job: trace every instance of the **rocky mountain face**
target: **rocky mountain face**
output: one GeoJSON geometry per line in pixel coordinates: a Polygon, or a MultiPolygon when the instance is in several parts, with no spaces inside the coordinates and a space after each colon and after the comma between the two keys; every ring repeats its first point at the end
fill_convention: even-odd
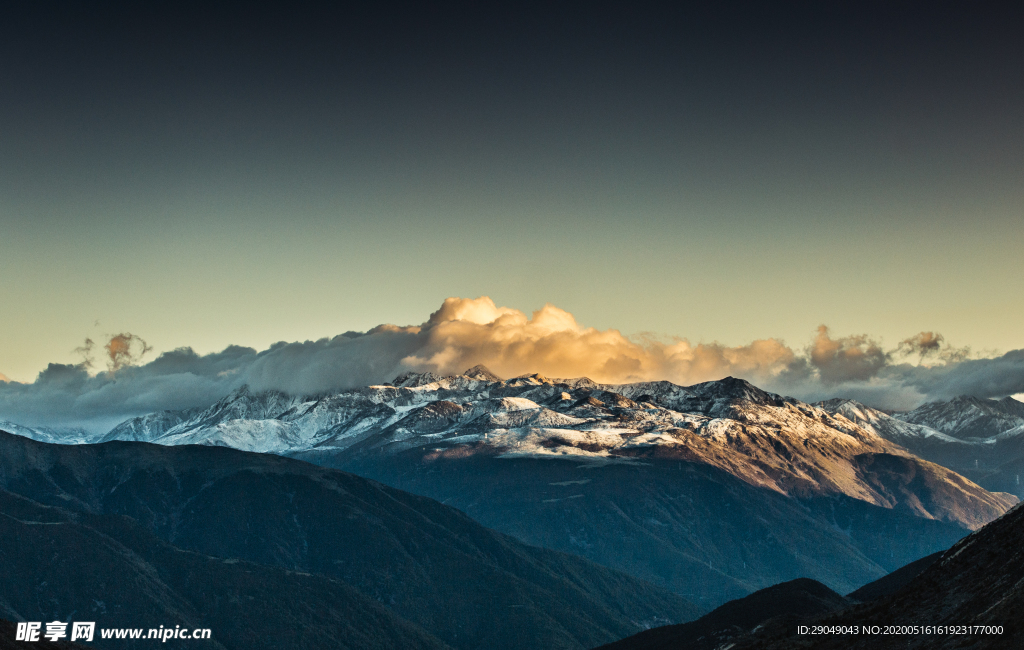
{"type": "MultiPolygon", "coordinates": [[[[92,445],[50,445],[0,432],[0,558],[7,576],[0,584],[0,616],[16,620],[96,620],[99,627],[174,626],[212,628],[215,648],[315,647],[320,648],[589,648],[655,625],[692,620],[700,613],[692,603],[663,589],[574,556],[532,547],[483,527],[455,509],[353,475],[278,456],[248,453],[215,446],[168,447],[135,442],[114,442],[92,445]]],[[[106,647],[132,647],[119,640],[106,647]]]]}
{"type": "MultiPolygon", "coordinates": [[[[97,628],[208,628],[217,632],[202,644],[217,649],[303,647],[387,648],[402,647],[443,649],[451,647],[343,582],[316,575],[187,551],[165,543],[132,518],[94,515],[46,505],[0,489],[0,536],[6,577],[0,590],[0,605],[10,616],[34,621],[72,620],[97,622],[97,628]]],[[[91,644],[109,648],[145,648],[154,640],[106,639],[98,629],[91,644]]],[[[195,647],[197,640],[168,640],[160,645],[173,648],[195,647]]]]}
{"type": "Polygon", "coordinates": [[[717,467],[752,485],[785,494],[844,494],[882,507],[904,507],[923,517],[948,521],[975,528],[1002,512],[1013,500],[989,495],[949,472],[923,463],[887,441],[877,428],[835,416],[827,410],[763,391],[734,377],[684,388],[665,381],[601,387],[586,379],[552,380],[536,375],[495,382],[487,369],[473,368],[468,375],[449,377],[409,374],[396,378],[395,385],[371,386],[307,401],[273,392],[254,394],[243,388],[201,412],[188,414],[162,413],[136,418],[116,427],[107,437],[141,439],[168,445],[208,444],[316,459],[341,453],[345,458],[396,454],[413,448],[442,457],[452,448],[464,455],[499,455],[505,458],[569,458],[589,464],[630,463],[654,449],[675,449],[683,458],[717,467]],[[897,456],[918,467],[957,494],[952,500],[941,490],[928,501],[902,498],[872,466],[878,456],[897,456]],[[955,501],[964,496],[973,502],[969,512],[959,511],[955,501]]]}
{"type": "Polygon", "coordinates": [[[999,400],[959,397],[947,402],[928,403],[910,412],[890,414],[870,408],[851,400],[832,399],[817,405],[837,417],[841,416],[885,439],[900,445],[920,457],[952,469],[989,490],[1007,492],[1021,498],[1024,494],[1021,476],[1024,472],[1024,405],[1010,397],[999,400]]]}
{"type": "Polygon", "coordinates": [[[145,417],[120,426],[131,435],[165,445],[200,444],[272,452],[354,472],[453,505],[483,523],[533,544],[574,553],[651,581],[711,606],[796,577],[812,577],[843,593],[909,562],[949,546],[960,537],[1003,513],[1016,501],[1011,495],[991,493],[950,470],[915,457],[877,430],[829,409],[773,394],[734,378],[683,387],[665,381],[601,386],[585,378],[562,380],[534,375],[502,380],[479,366],[458,377],[408,373],[392,382],[309,399],[240,391],[147,437],[145,417]]]}

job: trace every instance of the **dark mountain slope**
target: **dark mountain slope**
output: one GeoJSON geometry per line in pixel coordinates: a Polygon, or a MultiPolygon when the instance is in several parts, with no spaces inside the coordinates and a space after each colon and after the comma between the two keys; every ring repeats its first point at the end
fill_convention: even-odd
{"type": "Polygon", "coordinates": [[[126,515],[171,545],[218,558],[232,558],[340,579],[455,647],[521,647],[576,648],[593,646],[662,622],[691,620],[697,611],[685,600],[647,583],[562,553],[529,547],[480,526],[455,509],[351,475],[284,458],[215,447],[173,447],[117,442],[88,446],[50,446],[14,436],[0,435],[0,486],[41,503],[89,514],[126,515]]]}
{"type": "Polygon", "coordinates": [[[613,643],[601,646],[601,650],[713,650],[737,636],[753,629],[769,619],[780,619],[792,623],[847,607],[852,602],[815,580],[797,579],[760,590],[746,597],[729,602],[691,623],[665,626],[645,631],[613,643]]]}
{"type": "MultiPolygon", "coordinates": [[[[163,627],[208,628],[217,632],[203,647],[218,648],[276,648],[310,647],[359,650],[401,647],[440,650],[449,646],[341,581],[236,560],[217,558],[182,550],[165,543],[128,517],[82,514],[42,505],[6,491],[0,491],[0,559],[8,576],[0,584],[0,601],[7,612],[29,620],[91,620],[99,627],[152,628],[163,627]]],[[[103,640],[97,629],[93,642],[97,647],[142,648],[154,644],[154,640],[103,640]]],[[[160,645],[169,648],[195,647],[197,640],[168,640],[160,645]]]]}
{"type": "Polygon", "coordinates": [[[879,579],[861,587],[846,596],[850,599],[861,602],[869,602],[892,594],[898,591],[942,557],[945,552],[937,552],[902,567],[879,579]]]}
{"type": "Polygon", "coordinates": [[[347,468],[454,505],[485,525],[493,526],[533,544],[571,552],[652,581],[711,606],[797,576],[810,576],[846,592],[920,557],[950,546],[968,531],[950,524],[923,519],[840,495],[796,499],[750,484],[707,464],[669,458],[645,457],[635,464],[587,465],[572,461],[541,458],[497,458],[480,455],[426,462],[413,450],[391,456],[388,463],[350,464],[347,468]]]}

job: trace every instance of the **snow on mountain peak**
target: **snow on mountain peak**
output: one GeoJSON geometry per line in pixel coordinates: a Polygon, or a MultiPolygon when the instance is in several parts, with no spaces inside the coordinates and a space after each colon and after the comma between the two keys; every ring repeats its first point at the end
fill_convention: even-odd
{"type": "Polygon", "coordinates": [[[418,373],[414,372],[407,372],[401,374],[391,381],[390,384],[400,388],[404,387],[409,388],[423,386],[440,381],[444,378],[431,372],[418,373]]]}
{"type": "Polygon", "coordinates": [[[471,379],[490,382],[500,382],[502,379],[481,363],[461,373],[465,376],[471,379]]]}
{"type": "Polygon", "coordinates": [[[959,396],[947,401],[929,402],[909,412],[897,414],[898,418],[907,422],[924,425],[963,440],[976,439],[991,439],[1012,429],[1024,425],[1024,405],[1010,397],[999,400],[978,398],[971,396],[959,396]]]}

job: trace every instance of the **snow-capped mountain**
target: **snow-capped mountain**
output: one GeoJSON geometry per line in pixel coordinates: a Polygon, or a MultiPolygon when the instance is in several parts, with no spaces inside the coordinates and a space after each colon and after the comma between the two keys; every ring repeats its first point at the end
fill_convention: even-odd
{"type": "Polygon", "coordinates": [[[910,423],[924,425],[962,440],[992,438],[1013,429],[1024,426],[1024,404],[1008,396],[999,400],[960,396],[946,402],[939,401],[925,404],[910,412],[897,414],[895,417],[910,423]]]}
{"type": "Polygon", "coordinates": [[[959,443],[961,440],[925,425],[908,422],[876,409],[864,405],[854,400],[836,398],[817,403],[816,405],[834,415],[840,415],[880,437],[911,449],[910,445],[914,445],[922,441],[929,440],[934,442],[959,443]]]}
{"type": "Polygon", "coordinates": [[[196,412],[189,410],[184,411],[161,411],[130,419],[118,425],[99,439],[100,442],[115,440],[130,441],[149,441],[164,434],[170,429],[192,418],[196,412]]]}

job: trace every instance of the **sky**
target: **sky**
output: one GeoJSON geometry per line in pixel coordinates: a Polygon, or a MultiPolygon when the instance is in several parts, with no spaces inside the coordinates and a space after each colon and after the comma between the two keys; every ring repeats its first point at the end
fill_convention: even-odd
{"type": "Polygon", "coordinates": [[[528,316],[550,304],[596,332],[615,331],[634,343],[653,339],[736,349],[772,339],[801,359],[812,359],[824,324],[834,340],[864,335],[887,355],[921,332],[942,334],[944,346],[994,360],[1024,347],[1024,181],[1024,47],[1021,15],[958,7],[916,11],[874,7],[794,9],[785,5],[666,10],[634,6],[601,10],[563,3],[507,11],[454,6],[224,9],[158,2],[147,8],[67,2],[4,10],[0,25],[0,279],[0,376],[31,383],[51,364],[78,364],[86,337],[101,345],[126,332],[148,342],[145,362],[186,346],[202,357],[236,345],[262,352],[277,342],[310,342],[388,324],[422,327],[449,297],[489,300],[528,316]]]}

